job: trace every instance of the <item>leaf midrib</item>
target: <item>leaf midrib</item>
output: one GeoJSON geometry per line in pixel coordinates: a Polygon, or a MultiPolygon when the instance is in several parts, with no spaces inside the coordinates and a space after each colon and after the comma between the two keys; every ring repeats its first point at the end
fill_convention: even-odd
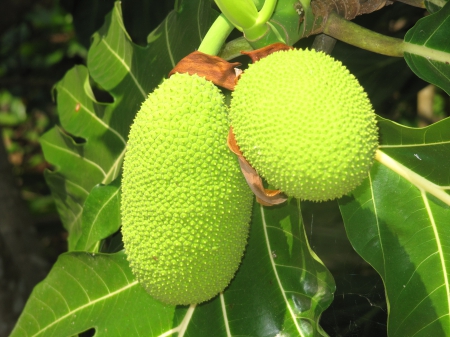
{"type": "Polygon", "coordinates": [[[54,321],[45,327],[41,329],[31,336],[32,337],[38,336],[53,326],[77,312],[86,308],[99,302],[107,299],[127,290],[138,284],[138,280],[133,282],[129,283],[125,286],[115,291],[91,301],[92,300],[89,301],[85,304],[75,309],[70,310],[69,312],[54,321]]]}

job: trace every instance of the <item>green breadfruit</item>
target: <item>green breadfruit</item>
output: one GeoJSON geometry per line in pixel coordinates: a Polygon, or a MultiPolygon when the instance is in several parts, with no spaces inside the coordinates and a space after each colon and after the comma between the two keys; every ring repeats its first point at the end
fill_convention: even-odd
{"type": "Polygon", "coordinates": [[[274,187],[283,191],[288,195],[301,199],[320,201],[338,198],[354,189],[366,178],[374,159],[375,152],[378,146],[378,131],[372,106],[365,92],[354,76],[339,62],[323,53],[306,50],[291,50],[276,52],[251,65],[242,75],[233,92],[230,109],[230,118],[237,143],[244,156],[257,171],[262,176],[274,187]]]}
{"type": "Polygon", "coordinates": [[[195,75],[175,74],[158,87],[143,104],[132,125],[124,161],[122,185],[122,231],[125,250],[133,272],[151,296],[165,303],[186,305],[206,301],[225,289],[233,277],[240,263],[247,240],[253,195],[241,173],[237,159],[228,149],[226,143],[229,126],[226,107],[221,93],[212,83],[195,75]]]}

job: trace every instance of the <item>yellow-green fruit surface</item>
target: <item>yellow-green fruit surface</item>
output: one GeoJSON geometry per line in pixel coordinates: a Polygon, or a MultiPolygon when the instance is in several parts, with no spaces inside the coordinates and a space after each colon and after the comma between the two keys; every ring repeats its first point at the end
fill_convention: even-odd
{"type": "Polygon", "coordinates": [[[142,105],[131,128],[124,161],[122,185],[122,231],[125,250],[133,272],[150,295],[166,304],[183,305],[198,303],[211,299],[228,285],[239,266],[247,241],[253,196],[242,174],[236,157],[227,149],[227,137],[229,126],[226,107],[223,102],[223,96],[212,83],[195,75],[175,74],[161,84],[142,105]]]}
{"type": "Polygon", "coordinates": [[[276,52],[251,65],[242,75],[233,92],[230,109],[230,117],[236,140],[244,156],[257,171],[262,176],[274,187],[283,191],[288,195],[301,199],[316,201],[322,201],[338,198],[354,189],[366,178],[374,159],[375,152],[378,146],[378,132],[374,111],[366,94],[357,80],[341,63],[322,53],[306,50],[289,50],[276,52]]]}

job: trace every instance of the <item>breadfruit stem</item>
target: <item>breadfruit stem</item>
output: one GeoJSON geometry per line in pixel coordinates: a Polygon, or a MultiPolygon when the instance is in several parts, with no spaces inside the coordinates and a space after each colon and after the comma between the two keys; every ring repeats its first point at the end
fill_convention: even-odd
{"type": "Polygon", "coordinates": [[[267,35],[268,29],[267,23],[272,15],[276,5],[277,0],[265,0],[264,4],[259,13],[252,0],[214,0],[222,12],[238,30],[242,31],[247,39],[251,41],[256,41],[267,35]]]}
{"type": "Polygon", "coordinates": [[[242,31],[251,27],[255,24],[258,16],[258,11],[255,5],[252,0],[214,0],[221,11],[232,23],[238,30],[242,31]]]}
{"type": "Polygon", "coordinates": [[[222,14],[217,18],[208,31],[201,43],[198,49],[200,52],[211,55],[217,55],[221,49],[227,38],[231,32],[234,28],[233,24],[222,14]]]}
{"type": "Polygon", "coordinates": [[[426,179],[405,166],[400,163],[380,150],[376,150],[375,159],[382,164],[398,174],[414,185],[419,188],[420,191],[428,193],[436,197],[448,205],[450,205],[450,195],[446,193],[443,187],[437,185],[426,179]]]}
{"type": "Polygon", "coordinates": [[[342,41],[360,48],[384,55],[398,57],[403,57],[404,48],[404,44],[402,39],[395,38],[386,36],[372,31],[347,20],[335,13],[330,13],[330,14],[323,30],[323,33],[342,41]]]}

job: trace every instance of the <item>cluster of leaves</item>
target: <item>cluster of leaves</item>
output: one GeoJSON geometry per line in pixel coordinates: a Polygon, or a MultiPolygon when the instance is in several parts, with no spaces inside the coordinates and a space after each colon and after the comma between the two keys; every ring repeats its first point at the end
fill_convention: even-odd
{"type": "MultiPolygon", "coordinates": [[[[175,65],[182,58],[197,48],[218,14],[207,0],[179,1],[174,10],[147,38],[147,44],[144,48],[133,43],[124,27],[120,3],[116,3],[100,29],[94,34],[86,66],[77,66],[70,70],[56,86],[59,123],[40,139],[46,160],[55,168],[45,173],[64,225],[69,234],[69,252],[61,255],[47,278],[36,287],[11,336],[71,336],[95,327],[97,336],[135,335],[168,336],[174,334],[200,336],[312,336],[327,335],[319,323],[320,316],[332,302],[336,287],[331,273],[312,249],[306,233],[305,222],[314,207],[318,213],[323,205],[312,205],[294,200],[271,209],[255,203],[248,246],[241,266],[230,286],[221,294],[207,303],[188,307],[163,305],[150,297],[132,275],[120,243],[120,173],[129,127],[141,103],[175,65]],[[94,94],[93,83],[111,96],[111,102],[99,102],[94,94]]],[[[448,247],[449,232],[446,226],[449,218],[450,160],[450,119],[445,119],[424,129],[409,128],[380,117],[380,154],[367,179],[353,194],[338,201],[348,238],[356,251],[375,268],[383,280],[388,304],[388,328],[390,336],[443,336],[449,334],[450,294],[448,247]]],[[[436,14],[420,20],[407,34],[405,41],[414,47],[405,56],[409,64],[420,76],[450,92],[449,46],[443,43],[450,28],[450,6],[433,4],[436,14]]],[[[314,26],[307,20],[311,13],[302,1],[307,15],[302,24],[314,26]]]]}

